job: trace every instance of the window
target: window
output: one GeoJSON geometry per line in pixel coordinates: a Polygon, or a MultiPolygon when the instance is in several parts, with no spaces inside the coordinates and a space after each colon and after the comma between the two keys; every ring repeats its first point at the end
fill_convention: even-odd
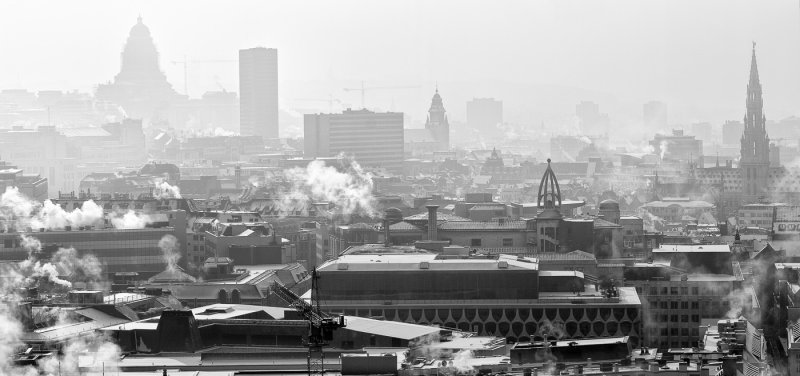
{"type": "Polygon", "coordinates": [[[688,295],[688,287],[682,287],[680,288],[681,290],[681,295],[688,295]]]}
{"type": "Polygon", "coordinates": [[[681,315],[681,322],[688,322],[688,315],[681,315]]]}
{"type": "Polygon", "coordinates": [[[667,336],[668,334],[668,329],[666,328],[661,328],[660,330],[660,334],[663,336],[667,336]]]}
{"type": "Polygon", "coordinates": [[[694,309],[699,309],[699,302],[695,301],[694,301],[692,302],[691,303],[691,308],[694,309]]]}
{"type": "Polygon", "coordinates": [[[671,301],[670,304],[670,309],[677,309],[678,307],[678,302],[676,301],[671,301]]]}
{"type": "Polygon", "coordinates": [[[672,323],[678,322],[678,315],[671,315],[670,318],[670,322],[674,322],[672,323]]]}
{"type": "Polygon", "coordinates": [[[688,336],[689,334],[689,328],[681,328],[681,335],[684,336],[688,336]]]}
{"type": "Polygon", "coordinates": [[[668,288],[666,287],[662,287],[661,292],[662,295],[668,295],[668,288]]]}
{"type": "Polygon", "coordinates": [[[679,293],[678,287],[671,287],[670,290],[670,294],[673,295],[678,295],[679,293]]]}
{"type": "Polygon", "coordinates": [[[668,307],[668,302],[664,301],[661,301],[660,304],[660,308],[663,309],[667,309],[668,307]]]}
{"type": "Polygon", "coordinates": [[[677,336],[679,332],[678,333],[678,328],[670,328],[670,335],[675,336],[677,336]]]}
{"type": "Polygon", "coordinates": [[[699,322],[699,315],[691,315],[691,321],[696,323],[699,322]]]}
{"type": "Polygon", "coordinates": [[[471,246],[474,247],[480,247],[481,245],[481,239],[471,239],[471,246]]]}
{"type": "Polygon", "coordinates": [[[513,239],[514,238],[504,238],[502,241],[503,246],[506,247],[513,247],[514,244],[513,239]]]}
{"type": "Polygon", "coordinates": [[[4,248],[13,248],[13,239],[4,239],[4,248]]]}
{"type": "Polygon", "coordinates": [[[651,309],[657,309],[658,307],[658,302],[654,301],[650,301],[649,304],[651,309]]]}
{"type": "Polygon", "coordinates": [[[681,309],[688,309],[689,307],[689,302],[684,301],[682,302],[681,303],[681,309]]]}
{"type": "Polygon", "coordinates": [[[658,291],[657,287],[650,287],[650,295],[658,295],[658,291]]]}

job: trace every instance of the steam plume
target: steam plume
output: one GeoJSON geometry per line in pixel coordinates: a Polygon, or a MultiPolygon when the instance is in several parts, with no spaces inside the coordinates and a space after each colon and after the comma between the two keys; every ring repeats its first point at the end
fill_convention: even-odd
{"type": "Polygon", "coordinates": [[[330,202],[335,205],[337,213],[344,216],[361,215],[375,217],[378,213],[375,207],[375,199],[372,194],[373,186],[372,175],[365,172],[357,162],[351,160],[344,173],[331,166],[326,166],[323,161],[313,161],[304,168],[295,168],[285,171],[286,178],[292,183],[291,191],[283,195],[280,204],[280,211],[287,214],[293,207],[318,201],[330,202]]]}
{"type": "Polygon", "coordinates": [[[167,266],[166,270],[171,271],[177,270],[177,264],[181,257],[178,248],[177,238],[172,235],[168,234],[163,236],[159,242],[158,245],[162,252],[162,256],[164,261],[167,266]]]}

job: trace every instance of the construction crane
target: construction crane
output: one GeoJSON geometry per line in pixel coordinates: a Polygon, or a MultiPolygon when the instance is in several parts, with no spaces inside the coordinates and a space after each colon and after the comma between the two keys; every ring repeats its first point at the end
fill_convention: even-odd
{"type": "Polygon", "coordinates": [[[184,77],[184,95],[189,96],[188,89],[188,65],[190,62],[194,64],[195,63],[235,63],[239,60],[196,60],[188,61],[185,55],[183,60],[171,61],[172,64],[177,65],[182,65],[183,69],[184,77]]]}
{"type": "Polygon", "coordinates": [[[357,91],[361,91],[361,107],[365,109],[365,92],[368,90],[375,90],[398,89],[411,89],[420,88],[420,86],[395,86],[373,87],[366,87],[363,80],[360,88],[342,88],[346,92],[357,91]]]}
{"type": "Polygon", "coordinates": [[[344,316],[331,316],[321,311],[319,299],[318,284],[319,276],[315,268],[311,274],[311,303],[307,302],[289,289],[277,282],[273,282],[270,289],[276,295],[299,313],[308,323],[308,333],[305,345],[308,349],[307,362],[308,376],[325,374],[323,347],[327,346],[327,341],[332,340],[333,331],[346,326],[344,316]]]}
{"type": "Polygon", "coordinates": [[[334,103],[339,103],[337,104],[342,105],[343,103],[342,101],[336,98],[334,98],[332,94],[330,94],[328,99],[308,98],[298,98],[294,99],[295,101],[312,102],[327,102],[329,105],[329,112],[333,113],[333,109],[334,103]]]}

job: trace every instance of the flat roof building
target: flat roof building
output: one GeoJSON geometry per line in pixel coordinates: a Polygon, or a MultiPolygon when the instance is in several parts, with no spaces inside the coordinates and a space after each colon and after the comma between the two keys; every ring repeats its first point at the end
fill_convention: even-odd
{"type": "Polygon", "coordinates": [[[358,251],[329,261],[318,268],[320,280],[319,297],[329,311],[365,317],[382,317],[389,320],[422,324],[431,324],[489,335],[499,336],[515,341],[527,341],[537,337],[574,338],[589,338],[615,336],[630,336],[634,344],[638,342],[641,320],[639,299],[634,288],[619,288],[616,294],[597,290],[595,286],[585,287],[583,273],[576,271],[539,271],[538,259],[505,255],[462,257],[411,252],[412,247],[380,246],[379,252],[373,253],[361,246],[358,251]]]}

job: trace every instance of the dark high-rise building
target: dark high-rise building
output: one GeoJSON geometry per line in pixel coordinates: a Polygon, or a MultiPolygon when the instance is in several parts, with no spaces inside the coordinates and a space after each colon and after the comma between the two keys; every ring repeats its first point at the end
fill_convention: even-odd
{"type": "Polygon", "coordinates": [[[239,51],[240,116],[240,134],[247,136],[260,136],[264,138],[279,138],[278,113],[278,65],[276,49],[258,47],[239,51]]]}
{"type": "Polygon", "coordinates": [[[747,89],[746,112],[744,119],[744,130],[741,140],[741,153],[739,166],[741,171],[743,199],[747,202],[755,202],[759,196],[763,195],[768,185],[770,161],[769,154],[769,138],[765,129],[766,121],[763,111],[763,105],[762,90],[759,78],[754,44],[752,55],[750,75],[747,89]]]}
{"type": "Polygon", "coordinates": [[[163,112],[179,97],[167,80],[165,75],[159,68],[159,54],[153,41],[149,28],[143,24],[141,16],[139,17],[136,24],[132,27],[121,55],[121,71],[116,75],[113,83],[99,85],[97,91],[98,99],[105,100],[118,104],[124,109],[128,117],[149,119],[166,117],[163,112]]]}
{"type": "Polygon", "coordinates": [[[490,131],[496,129],[497,125],[503,123],[503,103],[493,98],[475,98],[471,101],[467,102],[466,110],[467,114],[466,118],[468,127],[481,131],[490,131]]]}

